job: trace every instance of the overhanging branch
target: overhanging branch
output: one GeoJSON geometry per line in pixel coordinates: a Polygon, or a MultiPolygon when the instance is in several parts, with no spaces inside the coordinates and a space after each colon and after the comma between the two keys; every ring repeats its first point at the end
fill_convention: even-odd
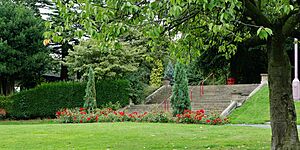
{"type": "Polygon", "coordinates": [[[299,12],[292,15],[284,22],[282,29],[283,34],[286,36],[290,36],[295,32],[295,28],[298,23],[299,25],[300,17],[300,10],[299,12]]]}
{"type": "Polygon", "coordinates": [[[261,26],[267,27],[271,27],[271,24],[269,20],[266,16],[262,14],[261,10],[254,5],[256,4],[254,4],[249,0],[244,0],[243,2],[246,9],[245,14],[246,15],[250,17],[255,21],[256,25],[261,26]]]}

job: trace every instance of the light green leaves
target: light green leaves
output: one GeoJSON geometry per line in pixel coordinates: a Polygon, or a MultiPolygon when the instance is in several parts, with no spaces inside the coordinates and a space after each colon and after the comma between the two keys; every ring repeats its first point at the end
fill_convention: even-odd
{"type": "Polygon", "coordinates": [[[273,33],[271,29],[263,27],[260,27],[257,31],[257,35],[262,39],[263,39],[267,40],[268,36],[274,35],[273,34],[273,33]]]}
{"type": "Polygon", "coordinates": [[[176,17],[178,17],[180,14],[182,10],[183,9],[179,6],[177,5],[173,5],[175,6],[171,7],[170,11],[170,15],[176,17]]]}

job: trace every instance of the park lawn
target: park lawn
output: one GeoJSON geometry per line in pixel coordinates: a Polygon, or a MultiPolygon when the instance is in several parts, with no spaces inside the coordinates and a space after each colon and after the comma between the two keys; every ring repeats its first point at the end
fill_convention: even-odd
{"type": "MultiPolygon", "coordinates": [[[[263,124],[270,121],[270,115],[269,110],[270,112],[269,101],[269,93],[268,88],[269,87],[265,86],[248,100],[240,107],[234,110],[229,116],[231,123],[238,124],[263,124]]],[[[295,102],[295,104],[297,115],[297,124],[300,124],[300,102],[295,102]]]]}
{"type": "Polygon", "coordinates": [[[177,124],[171,123],[167,124],[157,123],[142,123],[123,122],[119,123],[101,123],[79,124],[30,124],[8,125],[0,125],[0,137],[1,141],[0,145],[0,149],[102,149],[106,150],[109,149],[113,150],[118,149],[130,150],[153,149],[227,149],[270,149],[270,142],[271,132],[269,128],[243,127],[226,125],[220,126],[201,125],[189,124],[177,124]]]}

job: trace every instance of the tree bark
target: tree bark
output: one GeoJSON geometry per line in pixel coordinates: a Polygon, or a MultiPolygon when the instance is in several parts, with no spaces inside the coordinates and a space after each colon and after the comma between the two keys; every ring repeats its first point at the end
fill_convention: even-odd
{"type": "Polygon", "coordinates": [[[13,93],[14,91],[15,80],[13,78],[7,77],[0,77],[0,95],[2,95],[7,96],[13,93]]]}
{"type": "MultiPolygon", "coordinates": [[[[66,65],[62,64],[61,65],[61,69],[60,76],[61,80],[68,80],[68,67],[66,65]]],[[[62,49],[61,56],[62,54],[61,58],[62,56],[62,61],[66,61],[64,60],[67,55],[68,57],[68,50],[70,49],[71,45],[70,45],[66,42],[67,43],[63,43],[61,49],[62,49]]]]}
{"type": "Polygon", "coordinates": [[[290,150],[294,150],[300,149],[299,142],[297,127],[296,122],[296,115],[294,102],[292,96],[292,92],[291,77],[290,73],[291,69],[289,57],[284,49],[284,45],[285,37],[283,36],[281,28],[277,29],[272,29],[274,34],[269,40],[267,45],[268,47],[268,68],[269,86],[270,94],[269,92],[270,102],[270,110],[272,133],[272,142],[271,146],[273,150],[284,150],[288,149],[290,150]]]}

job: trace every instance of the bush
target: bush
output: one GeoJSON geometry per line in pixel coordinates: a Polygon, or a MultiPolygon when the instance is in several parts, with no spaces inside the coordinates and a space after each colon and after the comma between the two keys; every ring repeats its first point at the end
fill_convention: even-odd
{"type": "Polygon", "coordinates": [[[0,109],[5,109],[7,105],[8,99],[6,96],[0,96],[0,109]]]}
{"type": "MultiPolygon", "coordinates": [[[[85,83],[71,82],[59,82],[55,83],[48,83],[40,85],[36,88],[21,92],[11,96],[12,103],[11,108],[7,110],[9,115],[14,118],[21,119],[37,118],[38,117],[42,118],[47,117],[55,117],[55,113],[58,109],[63,108],[72,108],[79,107],[83,106],[84,102],[83,98],[85,94],[85,83]]],[[[105,105],[109,102],[115,103],[119,102],[121,106],[126,106],[129,102],[129,91],[128,93],[129,86],[129,82],[126,80],[117,80],[111,81],[105,80],[107,81],[101,81],[96,83],[97,99],[97,106],[105,105]]]]}
{"type": "Polygon", "coordinates": [[[10,103],[9,99],[10,101],[9,97],[4,96],[0,96],[0,120],[6,118],[6,110],[8,107],[10,103]]]}
{"type": "Polygon", "coordinates": [[[122,111],[115,111],[111,108],[97,109],[96,111],[89,113],[83,108],[75,108],[73,109],[62,109],[56,112],[56,117],[60,123],[81,123],[104,122],[122,122],[126,121],[131,122],[137,122],[170,123],[175,123],[173,122],[180,123],[201,124],[220,125],[225,124],[230,122],[226,118],[222,118],[218,115],[214,114],[206,115],[205,116],[203,108],[202,110],[193,111],[189,110],[185,110],[183,114],[179,114],[172,118],[172,114],[164,112],[151,112],[137,113],[139,112],[126,113],[122,111]]]}

